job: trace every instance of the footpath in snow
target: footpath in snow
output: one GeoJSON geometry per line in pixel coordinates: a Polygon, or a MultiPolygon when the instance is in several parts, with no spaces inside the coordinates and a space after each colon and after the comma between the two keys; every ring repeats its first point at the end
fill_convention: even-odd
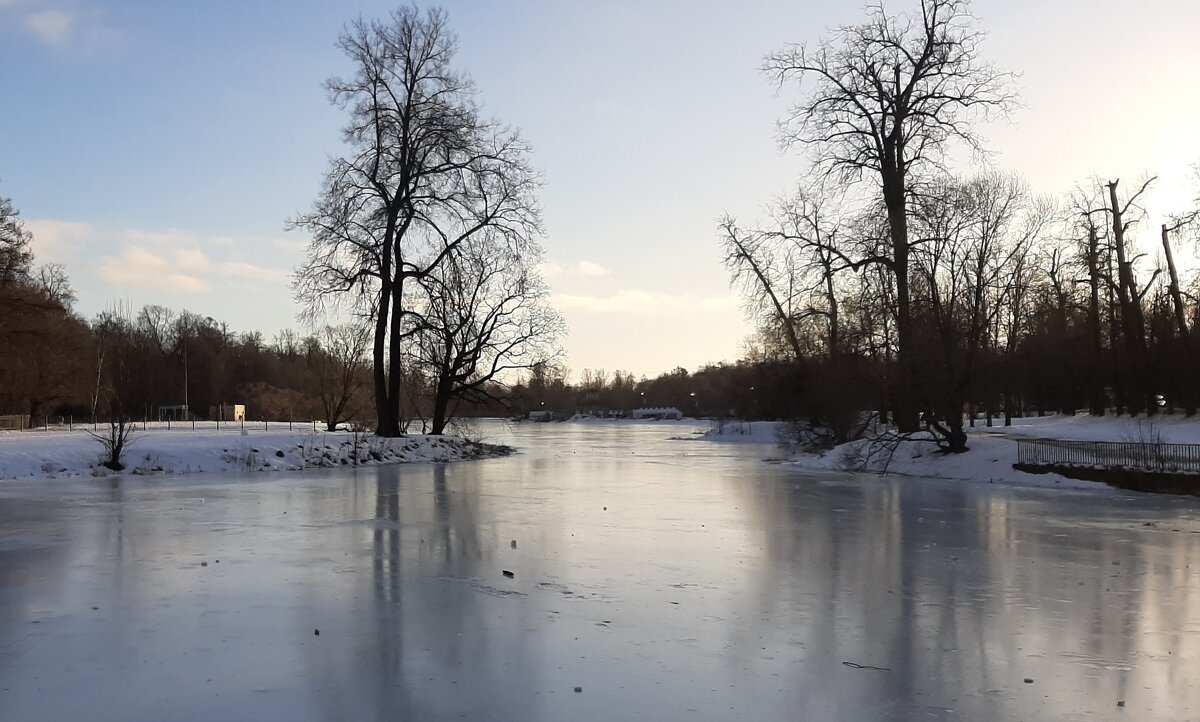
{"type": "Polygon", "coordinates": [[[101,466],[102,444],[85,432],[60,430],[0,432],[0,480],[124,474],[179,474],[209,472],[253,472],[412,462],[443,462],[503,455],[512,451],[507,447],[471,441],[452,436],[417,435],[387,439],[365,434],[303,430],[194,430],[154,428],[135,431],[123,458],[126,469],[118,473],[101,466]]]}
{"type": "MultiPolygon", "coordinates": [[[[1015,418],[1011,427],[997,425],[989,428],[977,421],[977,427],[968,429],[968,453],[943,455],[931,441],[904,441],[889,449],[865,440],[840,445],[822,453],[795,452],[788,462],[805,469],[842,472],[858,471],[1032,486],[1107,489],[1107,485],[1097,482],[1070,479],[1057,474],[1030,474],[1011,468],[1017,460],[1017,439],[1024,438],[1145,443],[1200,443],[1200,418],[1189,418],[1176,414],[1151,417],[1093,417],[1088,415],[1015,418]]],[[[715,428],[694,437],[705,441],[778,444],[787,442],[787,425],[781,422],[727,422],[723,428],[715,428]]]]}

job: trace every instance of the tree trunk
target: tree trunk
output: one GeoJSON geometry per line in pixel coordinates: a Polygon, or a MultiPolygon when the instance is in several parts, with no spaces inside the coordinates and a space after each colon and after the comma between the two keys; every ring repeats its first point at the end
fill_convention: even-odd
{"type": "MultiPolygon", "coordinates": [[[[1175,355],[1183,358],[1186,365],[1191,358],[1191,338],[1177,272],[1169,239],[1170,228],[1164,223],[1161,228],[1162,242],[1170,280],[1169,287],[1177,330],[1180,336],[1180,348],[1182,352],[1175,355]]],[[[1179,375],[1182,386],[1182,404],[1188,418],[1196,414],[1196,384],[1193,373],[1187,372],[1179,375]]],[[[1175,400],[1170,399],[1173,408],[1175,400]]]]}
{"type": "Polygon", "coordinates": [[[392,413],[392,406],[388,393],[387,365],[385,355],[387,345],[391,306],[392,265],[391,240],[395,232],[395,216],[389,216],[380,271],[381,281],[378,305],[375,311],[375,323],[372,354],[374,391],[377,418],[376,435],[390,437],[398,436],[398,417],[392,413]]]}
{"type": "Polygon", "coordinates": [[[1189,331],[1176,267],[1169,239],[1169,229],[1164,223],[1161,228],[1162,242],[1169,272],[1170,282],[1169,287],[1173,305],[1177,329],[1183,339],[1188,339],[1189,331]]]}
{"type": "Polygon", "coordinates": [[[830,361],[836,364],[841,344],[840,335],[840,328],[839,305],[833,282],[834,278],[832,267],[832,260],[822,257],[825,285],[826,301],[829,307],[829,329],[828,348],[830,361]]]}
{"type": "Polygon", "coordinates": [[[449,405],[451,396],[449,383],[439,381],[435,394],[431,433],[434,435],[442,435],[449,420],[449,405]]]}
{"type": "Polygon", "coordinates": [[[1089,235],[1088,240],[1087,262],[1089,277],[1088,333],[1092,350],[1088,362],[1088,379],[1089,410],[1092,416],[1104,416],[1106,404],[1103,387],[1101,370],[1104,351],[1100,323],[1100,282],[1099,259],[1099,241],[1096,229],[1089,221],[1088,228],[1089,235]]]}
{"type": "Polygon", "coordinates": [[[1132,262],[1127,259],[1125,245],[1123,217],[1117,196],[1117,180],[1108,184],[1115,248],[1118,264],[1118,296],[1121,306],[1121,319],[1125,353],[1124,376],[1134,380],[1129,402],[1130,412],[1133,416],[1141,411],[1152,412],[1145,389],[1145,375],[1146,369],[1145,324],[1140,299],[1132,273],[1132,262]]]}
{"type": "Polygon", "coordinates": [[[952,408],[947,408],[945,416],[946,416],[947,428],[949,432],[947,440],[949,453],[962,453],[968,451],[967,442],[967,435],[964,429],[961,409],[956,410],[952,408]]]}
{"type": "Polygon", "coordinates": [[[919,423],[914,385],[915,371],[908,272],[909,264],[909,254],[907,214],[903,176],[900,171],[883,175],[885,205],[887,210],[893,257],[893,272],[896,284],[896,310],[897,350],[896,382],[893,391],[893,417],[898,430],[904,434],[918,431],[919,423]]]}
{"type": "Polygon", "coordinates": [[[390,425],[384,432],[378,432],[380,436],[397,437],[401,435],[399,424],[403,369],[402,350],[402,316],[401,312],[402,296],[402,286],[399,278],[392,284],[393,309],[389,325],[388,370],[387,377],[387,396],[390,425]]]}

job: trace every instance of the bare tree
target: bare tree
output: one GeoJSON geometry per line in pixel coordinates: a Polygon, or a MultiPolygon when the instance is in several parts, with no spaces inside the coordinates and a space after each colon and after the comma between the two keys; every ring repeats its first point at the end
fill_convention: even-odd
{"type": "Polygon", "coordinates": [[[720,226],[725,265],[731,275],[731,284],[739,288],[745,300],[747,313],[757,321],[762,336],[783,338],[792,361],[800,359],[804,355],[794,321],[797,314],[796,296],[793,292],[795,281],[786,260],[766,234],[754,229],[742,229],[732,217],[727,216],[721,220],[720,226]]]}
{"type": "Polygon", "coordinates": [[[441,434],[454,414],[455,401],[500,400],[493,396],[499,385],[519,371],[534,369],[560,357],[559,341],[565,330],[563,319],[546,302],[548,290],[537,271],[540,252],[532,242],[517,251],[485,234],[460,245],[437,270],[421,279],[426,295],[421,327],[410,349],[415,363],[425,371],[433,386],[432,434],[441,434]]]}
{"type": "Polygon", "coordinates": [[[1089,238],[1089,265],[1094,277],[1103,280],[1108,311],[1109,345],[1113,358],[1113,373],[1112,383],[1116,396],[1116,413],[1127,410],[1133,414],[1141,412],[1154,413],[1157,409],[1150,397],[1148,382],[1149,361],[1143,300],[1160,272],[1156,269],[1143,287],[1137,278],[1136,265],[1143,255],[1133,253],[1130,241],[1131,231],[1146,213],[1141,203],[1156,178],[1149,178],[1124,199],[1118,190],[1120,180],[1102,183],[1103,191],[1097,195],[1076,191],[1076,202],[1088,228],[1089,238]],[[1107,223],[1094,220],[1106,217],[1107,223]]]}
{"type": "Polygon", "coordinates": [[[724,262],[734,285],[739,286],[746,300],[749,313],[756,318],[767,334],[776,334],[785,339],[794,359],[798,360],[805,355],[804,327],[817,323],[822,325],[819,342],[832,361],[842,348],[838,273],[854,266],[843,249],[846,214],[837,198],[818,186],[807,188],[801,186],[792,196],[778,199],[770,209],[771,223],[763,228],[741,229],[731,217],[722,218],[721,228],[724,262]]]}
{"type": "Polygon", "coordinates": [[[1014,101],[1007,89],[1009,76],[980,59],[981,32],[975,31],[967,0],[920,0],[919,10],[909,15],[889,16],[881,3],[871,7],[866,23],[839,28],[831,39],[815,47],[795,45],[768,56],[763,68],[780,86],[792,80],[811,83],[805,99],[794,107],[781,127],[784,145],[803,144],[814,149],[817,166],[826,176],[853,183],[870,176],[879,186],[889,222],[890,247],[884,257],[859,260],[885,263],[895,277],[898,376],[893,388],[896,422],[901,431],[916,431],[918,418],[911,388],[914,352],[909,276],[910,268],[909,208],[915,175],[940,166],[948,143],[956,139],[979,151],[981,141],[972,128],[971,119],[995,112],[1006,113],[1014,101]]]}
{"type": "Polygon", "coordinates": [[[116,306],[98,317],[94,326],[104,370],[97,378],[99,385],[98,395],[108,420],[104,433],[89,432],[101,445],[104,451],[102,465],[117,472],[124,469],[124,452],[133,439],[135,410],[145,402],[141,380],[141,363],[145,356],[137,330],[129,309],[122,306],[116,306]]]}
{"type": "Polygon", "coordinates": [[[962,411],[970,399],[983,355],[1000,341],[990,335],[999,329],[1001,314],[1016,303],[1015,295],[1023,291],[1021,269],[1051,217],[1048,207],[1036,203],[1017,176],[993,173],[965,182],[948,182],[924,197],[913,216],[923,240],[913,255],[917,283],[914,301],[927,351],[919,357],[927,366],[922,376],[923,396],[929,400],[925,422],[943,442],[946,450],[955,453],[967,450],[962,411]]]}
{"type": "Polygon", "coordinates": [[[312,233],[307,262],[296,272],[295,289],[313,318],[331,304],[351,306],[373,323],[372,359],[378,435],[399,436],[403,340],[419,327],[419,311],[406,304],[409,283],[432,274],[460,244],[486,229],[497,238],[526,237],[541,225],[533,194],[539,182],[528,166],[526,145],[517,132],[483,118],[476,104],[474,83],[452,65],[457,42],[442,10],[401,7],[385,22],[354,21],[338,41],[354,66],[354,76],[329,80],[327,87],[332,101],[350,112],[343,136],[351,153],[331,162],[322,193],[311,211],[291,223],[312,233]]]}
{"type": "Polygon", "coordinates": [[[367,350],[370,342],[370,328],[361,324],[344,324],[336,326],[324,326],[318,335],[309,339],[306,356],[309,370],[318,392],[326,426],[329,431],[335,431],[342,422],[355,417],[360,410],[356,402],[360,391],[368,381],[366,377],[369,367],[367,350]]]}
{"type": "Polygon", "coordinates": [[[70,311],[78,297],[70,284],[64,265],[56,263],[46,263],[38,266],[34,271],[32,279],[34,287],[46,296],[48,300],[70,311]]]}
{"type": "Polygon", "coordinates": [[[9,198],[0,198],[0,286],[10,285],[26,278],[29,274],[32,261],[32,253],[30,249],[32,234],[25,228],[18,211],[9,198]]]}

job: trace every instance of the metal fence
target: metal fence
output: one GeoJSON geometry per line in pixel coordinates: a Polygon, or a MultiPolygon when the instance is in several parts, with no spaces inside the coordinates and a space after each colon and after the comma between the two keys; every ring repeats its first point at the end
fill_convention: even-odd
{"type": "Polygon", "coordinates": [[[29,416],[25,415],[0,415],[0,430],[24,430],[30,426],[29,416]]]}
{"type": "Polygon", "coordinates": [[[1078,466],[1111,469],[1133,469],[1166,472],[1200,473],[1200,444],[1154,444],[1130,442],[1075,441],[1044,439],[1018,439],[1018,463],[1036,466],[1078,466]]]}
{"type": "MultiPolygon", "coordinates": [[[[173,431],[220,431],[257,430],[276,431],[309,429],[316,430],[325,430],[325,422],[313,420],[276,421],[256,420],[219,421],[199,420],[175,421],[150,421],[138,419],[128,423],[136,430],[173,431]]],[[[31,424],[27,422],[21,426],[0,426],[0,430],[36,432],[77,431],[97,431],[107,428],[108,422],[104,420],[92,421],[83,421],[68,416],[39,418],[36,423],[31,424]]],[[[26,420],[30,417],[19,417],[26,420]]]]}

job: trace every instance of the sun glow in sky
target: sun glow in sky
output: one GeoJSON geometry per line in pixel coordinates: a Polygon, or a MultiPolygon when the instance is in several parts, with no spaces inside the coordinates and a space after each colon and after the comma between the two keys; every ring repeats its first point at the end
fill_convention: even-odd
{"type": "MultiPolygon", "coordinates": [[[[339,152],[342,113],[328,104],[320,83],[348,66],[333,44],[344,22],[356,16],[383,17],[392,3],[254,2],[163,3],[146,0],[0,0],[0,82],[6,106],[0,117],[0,197],[11,197],[35,234],[38,260],[64,263],[89,316],[118,299],[186,308],[270,337],[283,327],[298,326],[288,273],[300,263],[306,238],[282,227],[313,201],[329,156],[339,152]]],[[[727,2],[445,2],[460,43],[459,65],[475,77],[488,113],[523,129],[545,178],[546,278],[570,327],[566,364],[572,368],[626,369],[640,375],[738,358],[750,329],[721,265],[715,223],[724,211],[751,222],[772,198],[793,186],[805,167],[803,156],[775,145],[775,122],[797,96],[793,87],[780,94],[758,71],[763,55],[790,42],[816,42],[828,28],[863,18],[860,3],[772,0],[736,7],[727,2]]],[[[1200,4],[1191,0],[1147,0],[1136,7],[1116,0],[976,0],[985,57],[1018,74],[1022,106],[1009,119],[983,128],[993,165],[1022,172],[1036,191],[1060,195],[1095,175],[1131,183],[1146,175],[1160,176],[1141,239],[1153,249],[1156,214],[1184,210],[1199,191],[1188,170],[1200,157],[1200,96],[1194,78],[1200,63],[1200,4]]],[[[916,1],[888,0],[893,12],[916,1]]]]}

